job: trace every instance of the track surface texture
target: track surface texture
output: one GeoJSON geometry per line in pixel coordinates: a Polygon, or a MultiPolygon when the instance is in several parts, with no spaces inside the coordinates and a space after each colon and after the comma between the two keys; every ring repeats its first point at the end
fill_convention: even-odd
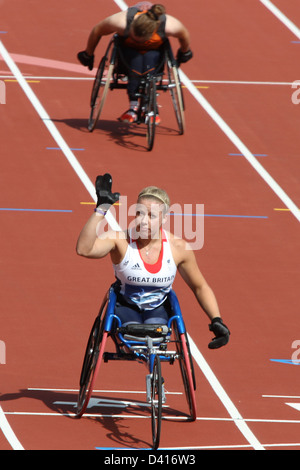
{"type": "MultiPolygon", "coordinates": [[[[83,2],[76,0],[0,0],[0,78],[1,82],[0,127],[1,157],[0,186],[1,253],[0,258],[1,309],[0,322],[0,449],[91,450],[100,448],[139,449],[151,447],[150,419],[145,396],[145,369],[139,364],[108,363],[103,365],[88,413],[80,420],[74,419],[81,366],[88,335],[103,295],[115,278],[109,259],[94,261],[79,258],[75,252],[76,238],[93,209],[95,176],[108,172],[113,175],[114,187],[134,205],[139,189],[152,184],[166,188],[173,203],[204,206],[204,245],[195,252],[200,268],[216,294],[224,321],[231,330],[230,344],[214,352],[206,347],[211,338],[207,318],[198,306],[192,293],[178,276],[174,284],[191,338],[196,371],[198,416],[194,423],[184,421],[186,411],[180,383],[179,371],[170,366],[163,373],[169,394],[162,424],[161,448],[194,451],[202,449],[225,450],[300,450],[300,381],[297,361],[300,357],[299,318],[300,252],[299,220],[300,192],[299,126],[300,106],[299,77],[300,23],[300,5],[298,0],[275,0],[271,2],[256,0],[165,0],[166,11],[182,20],[191,32],[194,59],[182,66],[186,116],[186,133],[178,136],[170,98],[164,94],[159,97],[161,124],[158,128],[153,151],[147,153],[145,133],[141,126],[122,125],[117,119],[128,106],[125,91],[109,92],[101,120],[92,134],[86,130],[93,74],[77,63],[76,54],[85,47],[88,34],[96,22],[125,6],[122,2],[87,0],[83,2]]],[[[96,64],[104,53],[107,38],[101,41],[96,52],[96,64]]]]}

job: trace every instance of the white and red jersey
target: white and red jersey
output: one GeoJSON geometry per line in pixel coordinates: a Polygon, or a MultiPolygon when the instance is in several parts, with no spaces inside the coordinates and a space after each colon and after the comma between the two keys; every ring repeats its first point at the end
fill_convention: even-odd
{"type": "Polygon", "coordinates": [[[177,267],[174,261],[169,241],[166,232],[162,229],[162,245],[158,261],[154,264],[147,264],[142,258],[136,241],[131,238],[125,255],[121,263],[113,266],[116,278],[120,284],[120,293],[127,303],[135,305],[141,310],[151,310],[161,305],[170,291],[176,275],[177,267]]]}

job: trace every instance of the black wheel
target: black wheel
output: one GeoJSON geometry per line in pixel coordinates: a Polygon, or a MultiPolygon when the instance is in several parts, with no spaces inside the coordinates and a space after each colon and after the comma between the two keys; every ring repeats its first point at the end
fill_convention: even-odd
{"type": "Polygon", "coordinates": [[[107,337],[107,333],[103,329],[105,312],[104,311],[107,300],[105,299],[101,307],[99,314],[95,320],[88,340],[81,372],[80,381],[80,387],[77,405],[76,417],[80,418],[85,412],[89,402],[97,375],[102,359],[107,337]]]}
{"type": "Polygon", "coordinates": [[[184,103],[182,89],[178,69],[176,65],[174,65],[168,58],[167,63],[167,70],[169,83],[168,87],[170,92],[177,122],[180,135],[184,134],[185,128],[184,103]]]}
{"type": "Polygon", "coordinates": [[[180,334],[178,330],[176,322],[175,321],[173,325],[177,351],[179,356],[179,364],[184,388],[187,402],[189,410],[189,416],[192,421],[196,420],[197,413],[196,406],[196,395],[195,397],[196,384],[193,363],[192,356],[190,350],[187,334],[185,333],[180,334]]]}
{"type": "Polygon", "coordinates": [[[157,105],[156,100],[156,79],[152,78],[146,86],[146,99],[147,103],[146,108],[145,120],[147,127],[147,139],[148,151],[152,150],[154,143],[156,124],[157,105]]]}
{"type": "Polygon", "coordinates": [[[151,420],[152,430],[153,450],[157,449],[159,445],[161,429],[162,409],[162,386],[161,365],[160,358],[156,355],[154,362],[152,375],[151,380],[151,420]]]}
{"type": "Polygon", "coordinates": [[[93,131],[101,114],[107,95],[112,80],[114,68],[114,64],[110,61],[107,54],[101,59],[93,86],[90,105],[91,107],[90,116],[88,122],[88,129],[91,133],[93,131]]]}

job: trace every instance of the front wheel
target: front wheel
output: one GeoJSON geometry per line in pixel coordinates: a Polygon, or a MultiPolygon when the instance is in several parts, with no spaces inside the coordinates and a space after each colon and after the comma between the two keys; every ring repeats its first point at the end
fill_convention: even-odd
{"type": "Polygon", "coordinates": [[[162,409],[162,386],[161,365],[160,358],[156,355],[154,362],[152,375],[151,378],[151,422],[152,430],[153,450],[157,450],[159,445],[161,429],[162,409]]]}
{"type": "Polygon", "coordinates": [[[147,137],[148,151],[152,150],[154,143],[156,124],[157,105],[156,94],[156,79],[152,78],[149,82],[147,86],[147,93],[146,91],[147,98],[146,98],[148,102],[146,108],[146,114],[145,119],[147,127],[147,137]]]}

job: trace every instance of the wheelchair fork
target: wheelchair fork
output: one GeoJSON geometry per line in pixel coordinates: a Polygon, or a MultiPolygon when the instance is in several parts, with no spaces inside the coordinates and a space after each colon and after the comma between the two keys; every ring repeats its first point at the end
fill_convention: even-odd
{"type": "MultiPolygon", "coordinates": [[[[147,403],[151,403],[152,399],[151,394],[151,386],[152,374],[147,374],[146,377],[146,395],[147,403]]],[[[162,403],[164,403],[166,402],[166,398],[165,393],[164,383],[162,383],[162,403]]]]}
{"type": "MultiPolygon", "coordinates": [[[[149,351],[149,369],[151,373],[146,375],[146,392],[147,402],[151,404],[153,397],[152,398],[151,388],[151,384],[153,377],[153,371],[154,367],[153,367],[156,355],[159,355],[158,349],[153,346],[153,339],[147,335],[146,339],[147,343],[147,347],[149,351]]],[[[165,403],[166,401],[165,391],[164,386],[164,381],[162,378],[161,389],[161,403],[165,403]]],[[[156,393],[158,394],[158,392],[156,389],[156,393]]],[[[157,380],[155,380],[156,384],[157,380]]]]}

